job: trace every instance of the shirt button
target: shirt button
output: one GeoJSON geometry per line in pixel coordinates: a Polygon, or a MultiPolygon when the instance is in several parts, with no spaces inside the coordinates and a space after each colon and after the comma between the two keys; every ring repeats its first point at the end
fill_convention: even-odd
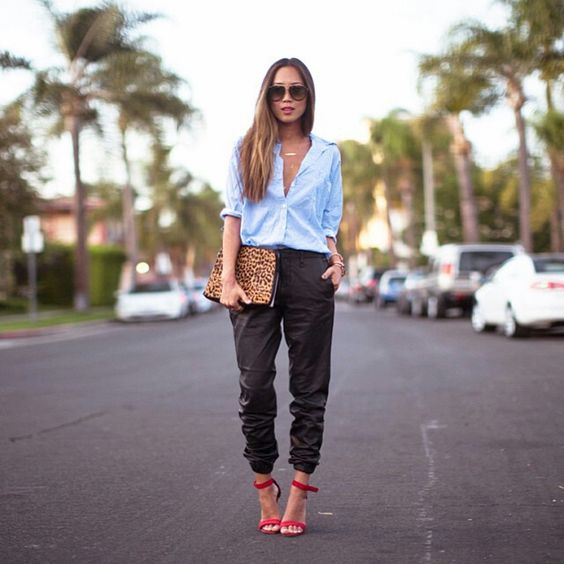
{"type": "Polygon", "coordinates": [[[287,207],[287,204],[283,204],[282,207],[284,209],[288,208],[287,207]]]}

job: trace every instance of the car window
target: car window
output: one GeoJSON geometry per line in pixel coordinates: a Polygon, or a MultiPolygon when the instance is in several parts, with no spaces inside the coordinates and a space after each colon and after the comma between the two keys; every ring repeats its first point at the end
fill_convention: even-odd
{"type": "Polygon", "coordinates": [[[554,258],[541,258],[533,260],[534,265],[536,273],[564,273],[564,259],[554,258]]]}
{"type": "Polygon", "coordinates": [[[129,293],[148,293],[167,292],[171,290],[171,284],[168,282],[156,282],[152,283],[145,283],[137,284],[129,293]]]}
{"type": "Polygon", "coordinates": [[[477,271],[484,274],[492,267],[501,263],[514,256],[512,252],[506,251],[464,251],[460,253],[459,270],[461,272],[470,272],[477,271]]]}

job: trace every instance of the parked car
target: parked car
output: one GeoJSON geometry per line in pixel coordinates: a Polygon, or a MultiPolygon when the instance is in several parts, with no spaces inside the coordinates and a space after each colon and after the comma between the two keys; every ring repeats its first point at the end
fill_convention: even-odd
{"type": "Polygon", "coordinates": [[[493,331],[500,325],[505,335],[510,338],[525,336],[533,329],[550,329],[564,326],[564,254],[522,254],[511,259],[493,273],[475,293],[471,319],[474,330],[479,333],[493,331]]]}
{"type": "Polygon", "coordinates": [[[207,281],[205,278],[198,278],[186,283],[186,290],[189,302],[189,311],[191,314],[204,313],[216,308],[217,304],[204,296],[203,294],[207,281]]]}
{"type": "MultiPolygon", "coordinates": [[[[414,299],[417,299],[419,289],[428,274],[427,270],[423,268],[419,268],[412,271],[408,272],[403,285],[399,291],[396,303],[397,312],[402,315],[408,315],[412,314],[413,304],[414,299]]],[[[416,310],[414,314],[420,315],[424,314],[425,310],[416,310]]]]}
{"type": "Polygon", "coordinates": [[[419,291],[421,300],[429,318],[444,318],[449,310],[456,308],[465,313],[470,313],[473,302],[473,295],[480,285],[486,272],[493,267],[501,264],[512,257],[523,253],[525,249],[521,245],[503,244],[449,244],[439,247],[430,264],[429,273],[419,291]]]}
{"type": "Polygon", "coordinates": [[[347,276],[344,276],[341,280],[339,287],[335,294],[335,298],[338,300],[348,300],[350,293],[350,284],[349,280],[347,276]]]}
{"type": "Polygon", "coordinates": [[[124,321],[129,321],[145,319],[179,319],[185,317],[188,313],[188,299],[185,292],[177,280],[158,280],[156,281],[137,283],[132,289],[118,293],[115,311],[117,319],[124,321]]]}
{"type": "Polygon", "coordinates": [[[386,307],[387,305],[396,303],[399,294],[404,285],[407,274],[407,272],[398,270],[386,270],[380,279],[376,299],[376,303],[377,307],[382,309],[386,307]]]}
{"type": "Polygon", "coordinates": [[[362,271],[356,280],[352,281],[350,285],[349,297],[349,301],[357,304],[362,303],[368,303],[373,302],[378,291],[379,281],[385,270],[369,267],[362,271]]]}

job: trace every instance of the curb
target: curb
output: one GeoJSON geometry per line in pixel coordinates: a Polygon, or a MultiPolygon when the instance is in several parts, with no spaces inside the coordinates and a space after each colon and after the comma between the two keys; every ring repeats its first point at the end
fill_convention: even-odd
{"type": "Polygon", "coordinates": [[[108,324],[113,322],[113,318],[106,320],[87,321],[76,323],[62,324],[53,326],[37,328],[30,328],[5,331],[0,331],[0,340],[5,339],[16,339],[60,334],[74,330],[83,327],[88,327],[108,324]]]}

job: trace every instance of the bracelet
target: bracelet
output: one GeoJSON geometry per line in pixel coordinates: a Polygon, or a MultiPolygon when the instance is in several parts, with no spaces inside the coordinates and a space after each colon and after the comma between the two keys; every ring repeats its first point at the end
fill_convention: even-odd
{"type": "Polygon", "coordinates": [[[331,259],[334,257],[336,257],[340,260],[338,261],[344,265],[344,259],[342,255],[337,252],[335,252],[330,255],[328,259],[329,264],[331,265],[331,259]]]}
{"type": "Polygon", "coordinates": [[[329,256],[328,261],[329,265],[332,266],[339,266],[341,271],[341,277],[345,276],[346,272],[344,257],[340,254],[338,252],[334,252],[329,256]],[[333,257],[335,257],[339,260],[332,261],[333,257]]]}

